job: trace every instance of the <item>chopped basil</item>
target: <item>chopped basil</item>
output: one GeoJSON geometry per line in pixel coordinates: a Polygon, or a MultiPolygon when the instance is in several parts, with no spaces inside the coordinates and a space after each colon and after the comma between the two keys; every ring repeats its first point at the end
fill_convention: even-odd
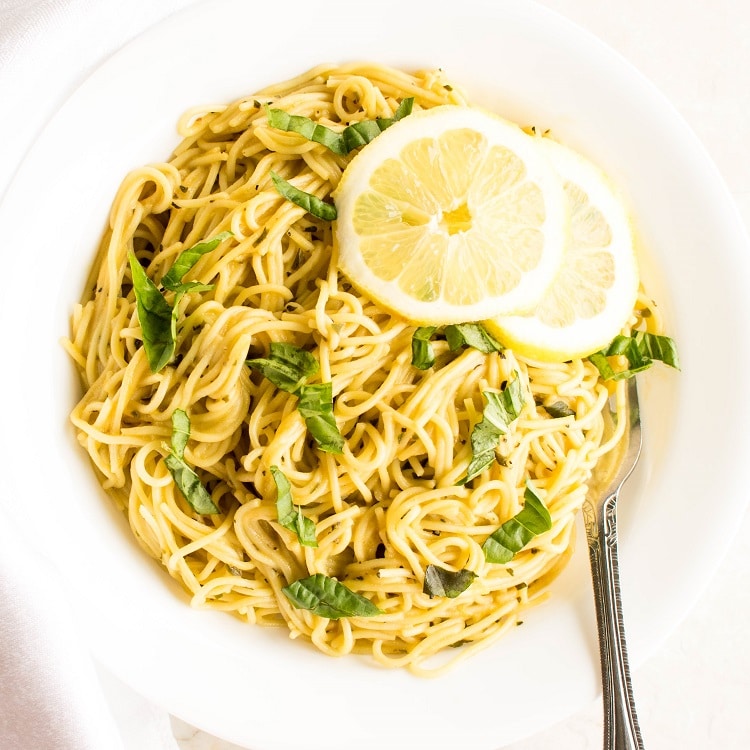
{"type": "Polygon", "coordinates": [[[308,610],[320,616],[332,619],[339,619],[344,617],[357,616],[372,617],[383,612],[368,599],[354,592],[338,581],[319,573],[307,578],[298,580],[283,588],[282,591],[296,608],[308,610]]]}
{"type": "Polygon", "coordinates": [[[332,384],[328,382],[311,385],[303,385],[298,392],[299,400],[298,409],[305,421],[308,430],[322,451],[339,454],[343,452],[344,439],[336,424],[333,412],[332,389],[332,384]]]}
{"type": "Polygon", "coordinates": [[[433,366],[435,362],[435,356],[431,345],[430,344],[430,339],[437,329],[434,325],[425,327],[420,327],[415,330],[412,337],[412,357],[411,364],[415,367],[421,370],[426,370],[433,366]]]}
{"type": "Polygon", "coordinates": [[[378,118],[374,120],[366,120],[355,123],[345,128],[341,135],[346,149],[346,153],[369,143],[395,122],[410,114],[412,110],[414,98],[410,97],[403,100],[391,118],[378,118]]]}
{"type": "Polygon", "coordinates": [[[361,121],[348,126],[343,131],[339,132],[320,124],[305,116],[290,114],[282,110],[265,106],[269,125],[278,129],[299,134],[311,141],[321,144],[337,155],[345,155],[375,139],[381,132],[412,112],[414,98],[410,97],[403,100],[392,117],[361,121]]]}
{"type": "Polygon", "coordinates": [[[182,252],[168,272],[162,279],[162,283],[168,290],[176,292],[171,306],[158,288],[149,277],[133,253],[128,254],[139,322],[142,330],[143,343],[151,372],[158,372],[173,359],[176,343],[177,319],[180,301],[185,293],[210,290],[213,286],[194,282],[182,283],[182,279],[202,255],[213,249],[222,241],[231,235],[231,232],[223,232],[205,243],[200,243],[182,252]]]}
{"type": "Polygon", "coordinates": [[[477,349],[482,352],[488,354],[497,351],[501,351],[505,348],[499,342],[494,339],[480,323],[465,323],[461,324],[448,325],[445,329],[445,333],[446,339],[451,350],[454,351],[463,346],[470,346],[477,349]]]}
{"type": "Polygon", "coordinates": [[[648,333],[637,333],[636,337],[641,355],[655,361],[659,361],[678,370],[680,366],[675,341],[670,337],[648,333]]]}
{"type": "Polygon", "coordinates": [[[523,393],[519,376],[516,372],[512,380],[498,393],[487,391],[482,391],[487,403],[484,409],[482,420],[474,426],[471,435],[472,458],[467,470],[466,476],[460,480],[459,484],[465,484],[486,469],[495,460],[495,450],[502,435],[507,433],[510,423],[519,416],[524,403],[523,393]]]}
{"type": "Polygon", "coordinates": [[[167,289],[178,292],[195,291],[206,291],[214,286],[192,282],[182,283],[182,279],[192,268],[202,256],[213,250],[226,239],[232,236],[232,232],[225,231],[205,242],[199,243],[184,251],[179,255],[170,269],[161,280],[162,285],[167,289]]]}
{"type": "Polygon", "coordinates": [[[512,518],[507,521],[486,540],[482,547],[487,561],[491,563],[507,563],[536,536],[551,529],[552,525],[551,518],[548,510],[531,485],[527,483],[524,495],[524,507],[512,518]]]}
{"type": "Polygon", "coordinates": [[[171,445],[172,452],[181,460],[184,458],[184,452],[190,436],[191,428],[190,420],[186,412],[181,409],[175,409],[172,414],[171,419],[172,426],[171,445]]]}
{"type": "Polygon", "coordinates": [[[319,365],[316,359],[308,352],[301,348],[294,345],[282,342],[271,342],[269,358],[259,358],[245,361],[247,365],[260,372],[278,388],[291,393],[296,393],[308,378],[316,374],[319,370],[319,365]]]}
{"type": "MultiPolygon", "coordinates": [[[[465,346],[473,347],[486,354],[498,351],[502,351],[504,347],[492,337],[480,323],[449,324],[442,331],[451,351],[455,351],[465,346]]],[[[412,339],[412,365],[423,370],[428,369],[434,365],[435,357],[430,342],[433,336],[439,330],[434,326],[426,326],[415,329],[412,339]]]]}
{"type": "Polygon", "coordinates": [[[269,125],[274,128],[289,132],[295,132],[309,140],[322,144],[336,154],[343,155],[347,153],[341,133],[335,131],[304,116],[290,114],[278,108],[271,108],[266,104],[266,113],[269,125]]]}
{"type": "Polygon", "coordinates": [[[188,466],[184,459],[184,451],[190,435],[190,420],[185,411],[180,409],[176,409],[172,414],[172,427],[171,452],[165,457],[165,462],[178,488],[192,508],[199,514],[214,514],[220,512],[216,506],[194,470],[188,466]]]}
{"type": "Polygon", "coordinates": [[[316,196],[299,189],[272,171],[271,176],[277,191],[281,196],[304,209],[314,216],[323,220],[332,221],[337,218],[337,212],[335,206],[322,200],[316,196]]]}
{"type": "Polygon", "coordinates": [[[295,508],[291,492],[291,486],[288,479],[277,466],[272,466],[270,470],[276,486],[277,492],[276,504],[278,521],[284,527],[295,532],[301,545],[311,547],[317,547],[315,522],[304,516],[299,505],[295,508]]]}
{"type": "Polygon", "coordinates": [[[151,372],[158,372],[172,359],[175,350],[176,334],[176,321],[173,315],[173,309],[156,286],[148,276],[135,255],[131,251],[129,260],[139,322],[142,330],[143,344],[151,372]]]}
{"type": "Polygon", "coordinates": [[[464,568],[458,571],[451,571],[431,564],[426,567],[423,588],[423,593],[427,594],[432,598],[436,596],[440,597],[455,598],[468,588],[476,577],[475,573],[464,568]]]}
{"type": "Polygon", "coordinates": [[[307,379],[319,371],[319,363],[309,352],[291,344],[272,342],[269,357],[245,361],[251,368],[260,372],[275,385],[279,388],[295,395],[299,398],[298,409],[305,421],[307,428],[320,448],[325,452],[342,453],[344,439],[337,427],[333,413],[332,386],[331,382],[311,385],[306,384],[307,379]]]}
{"type": "Polygon", "coordinates": [[[656,361],[660,361],[679,370],[680,365],[674,340],[669,337],[643,332],[638,332],[631,336],[617,335],[608,347],[589,356],[588,359],[596,366],[604,380],[620,380],[629,378],[642,371],[646,370],[656,361]],[[612,366],[608,358],[617,355],[625,356],[629,366],[624,370],[616,371],[612,366]]]}
{"type": "Polygon", "coordinates": [[[562,401],[557,401],[549,405],[543,405],[543,407],[552,418],[560,418],[572,416],[575,416],[576,413],[569,405],[562,401]]]}

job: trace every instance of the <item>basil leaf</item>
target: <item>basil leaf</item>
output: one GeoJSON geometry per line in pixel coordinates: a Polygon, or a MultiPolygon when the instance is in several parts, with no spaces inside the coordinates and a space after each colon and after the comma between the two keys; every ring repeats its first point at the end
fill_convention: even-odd
{"type": "Polygon", "coordinates": [[[248,366],[259,371],[275,385],[283,390],[297,395],[299,399],[298,410],[304,419],[308,430],[316,441],[321,450],[333,453],[342,453],[344,439],[336,424],[333,412],[332,386],[330,382],[321,384],[307,385],[306,380],[319,371],[319,363],[309,352],[290,344],[275,342],[271,344],[269,358],[246,360],[248,366]]]}
{"type": "Polygon", "coordinates": [[[484,391],[483,394],[487,401],[483,414],[482,420],[474,426],[471,435],[472,457],[465,476],[457,484],[463,485],[481,473],[494,461],[496,448],[502,435],[507,433],[510,423],[518,417],[523,407],[524,400],[520,379],[517,372],[513,378],[500,393],[484,391]]]}
{"type": "Polygon", "coordinates": [[[176,318],[173,314],[173,309],[167,302],[157,287],[148,276],[135,255],[131,251],[129,258],[134,293],[136,300],[138,318],[142,331],[143,344],[151,372],[158,372],[172,359],[175,350],[176,334],[176,318]]]}
{"type": "Polygon", "coordinates": [[[172,453],[166,456],[165,462],[177,486],[189,504],[198,514],[214,514],[219,512],[197,474],[181,459],[172,453]]]}
{"type": "MultiPolygon", "coordinates": [[[[210,291],[214,288],[214,284],[206,284],[195,281],[190,281],[178,284],[177,284],[169,289],[181,294],[196,292],[210,291]]],[[[172,306],[176,308],[176,305],[172,306]]]]}
{"type": "Polygon", "coordinates": [[[374,120],[366,120],[355,123],[345,128],[341,135],[347,153],[355,149],[368,144],[395,122],[411,113],[414,100],[412,96],[403,100],[391,118],[378,118],[374,120]]]}
{"type": "Polygon", "coordinates": [[[561,418],[571,416],[575,416],[576,412],[572,409],[564,401],[557,401],[549,405],[543,405],[543,407],[552,418],[561,418]]]}
{"type": "Polygon", "coordinates": [[[410,114],[413,109],[414,97],[407,97],[402,100],[392,118],[386,118],[382,121],[386,122],[390,119],[390,124],[402,119],[410,114]]]}
{"type": "Polygon", "coordinates": [[[343,617],[358,616],[369,617],[382,614],[381,610],[368,599],[352,591],[343,584],[322,574],[318,573],[307,578],[296,581],[281,590],[296,608],[309,610],[315,614],[332,619],[339,619],[343,617]]]}
{"type": "Polygon", "coordinates": [[[276,486],[277,492],[276,504],[278,521],[283,526],[295,532],[301,545],[312,547],[317,547],[315,523],[310,519],[305,517],[299,507],[295,508],[291,493],[291,486],[287,478],[277,466],[272,466],[270,470],[276,486]]]}
{"type": "Polygon", "coordinates": [[[184,460],[184,451],[190,435],[190,421],[188,415],[182,409],[176,409],[172,415],[172,426],[171,453],[165,457],[165,462],[178,488],[189,504],[198,514],[214,514],[220,512],[197,475],[187,464],[184,460]]]}
{"type": "Polygon", "coordinates": [[[629,378],[647,369],[656,361],[661,361],[670,366],[679,369],[679,361],[674,340],[668,337],[644,332],[638,332],[633,336],[617,335],[608,347],[587,357],[597,368],[603,380],[620,380],[629,378]],[[623,356],[627,359],[628,367],[624,370],[616,371],[612,366],[608,358],[617,355],[623,356]]]}
{"type": "Polygon", "coordinates": [[[474,572],[464,569],[457,571],[451,571],[431,564],[426,567],[423,588],[423,593],[427,594],[432,598],[436,596],[451,598],[455,598],[468,588],[477,576],[474,572]]]}
{"type": "Polygon", "coordinates": [[[527,483],[524,495],[525,504],[523,508],[512,518],[507,521],[488,538],[482,546],[487,561],[491,563],[507,563],[536,536],[551,529],[552,521],[548,510],[531,485],[527,483]]]}
{"type": "Polygon", "coordinates": [[[302,348],[295,345],[284,342],[271,342],[269,349],[270,356],[273,360],[298,370],[302,379],[306,379],[318,373],[319,371],[319,363],[311,353],[302,348]]]}
{"type": "Polygon", "coordinates": [[[676,347],[676,342],[671,338],[666,336],[653,334],[646,332],[637,332],[636,337],[639,348],[643,356],[652,360],[661,362],[676,369],[680,369],[679,359],[676,347]]]}
{"type": "Polygon", "coordinates": [[[128,254],[140,326],[142,330],[144,347],[151,371],[158,372],[173,358],[176,344],[176,335],[179,303],[184,293],[210,290],[214,286],[193,282],[181,283],[182,278],[192,267],[202,255],[213,249],[222,241],[231,235],[231,232],[223,232],[207,242],[196,245],[180,254],[167,274],[162,279],[162,286],[177,293],[172,305],[168,303],[158,288],[148,276],[133,253],[128,254]]]}
{"type": "MultiPolygon", "coordinates": [[[[480,323],[466,323],[462,324],[454,324],[446,326],[443,331],[451,351],[455,351],[465,346],[470,346],[486,354],[498,351],[502,351],[504,347],[490,335],[480,323]]],[[[415,329],[412,339],[412,365],[425,371],[435,364],[435,357],[429,341],[438,329],[433,326],[426,326],[415,329]]]]}
{"type": "Polygon", "coordinates": [[[280,109],[271,108],[266,105],[266,113],[269,124],[274,128],[289,132],[294,132],[310,140],[322,144],[337,155],[345,155],[347,151],[341,134],[304,116],[298,115],[292,115],[280,109]]]}
{"type": "Polygon", "coordinates": [[[435,356],[432,348],[430,344],[430,339],[437,329],[434,325],[425,327],[420,327],[415,330],[412,337],[412,357],[411,364],[415,367],[421,370],[426,370],[433,366],[435,362],[435,356]]]}
{"type": "Polygon", "coordinates": [[[246,360],[246,364],[253,369],[260,372],[275,385],[282,390],[292,393],[296,393],[309,377],[316,374],[319,370],[319,364],[312,354],[297,346],[282,342],[272,342],[270,346],[269,357],[246,360]]]}
{"type": "Polygon", "coordinates": [[[189,418],[186,412],[181,409],[175,409],[172,414],[171,420],[172,424],[171,449],[177,458],[183,459],[184,455],[184,451],[190,436],[191,427],[189,418]]]}
{"type": "Polygon", "coordinates": [[[213,250],[226,239],[232,236],[232,232],[225,231],[205,242],[197,244],[181,252],[170,269],[161,280],[162,286],[173,291],[208,291],[213,285],[198,284],[200,282],[189,282],[185,284],[181,284],[183,277],[187,274],[203,255],[213,250]]]}
{"type": "Polygon", "coordinates": [[[498,430],[490,421],[483,419],[473,428],[471,436],[472,457],[465,476],[457,483],[462,486],[481,473],[495,461],[495,450],[504,431],[498,430]]]}
{"type": "Polygon", "coordinates": [[[341,132],[337,132],[304,116],[290,114],[282,110],[266,106],[266,113],[269,125],[278,129],[299,134],[311,141],[321,144],[338,155],[343,155],[370,142],[393,123],[411,113],[414,100],[411,96],[403,100],[391,118],[380,118],[358,122],[347,127],[341,132]]]}
{"type": "Polygon", "coordinates": [[[614,379],[617,374],[607,358],[606,349],[589,355],[588,359],[596,367],[599,372],[600,376],[603,380],[607,380],[614,379]]]}
{"type": "Polygon", "coordinates": [[[322,200],[316,196],[301,190],[297,188],[274,172],[272,171],[271,176],[277,191],[282,197],[303,208],[315,217],[329,221],[335,220],[337,216],[337,212],[335,206],[322,200]]]}
{"type": "Polygon", "coordinates": [[[333,412],[332,393],[332,384],[328,382],[319,384],[303,385],[298,392],[299,399],[298,410],[304,419],[308,430],[314,438],[320,449],[326,452],[339,454],[343,452],[344,439],[336,424],[333,412]]]}
{"type": "Polygon", "coordinates": [[[466,323],[460,324],[448,325],[445,329],[446,339],[451,350],[454,351],[463,346],[470,346],[484,353],[488,354],[497,351],[501,351],[505,348],[488,333],[484,326],[479,323],[466,323]]]}

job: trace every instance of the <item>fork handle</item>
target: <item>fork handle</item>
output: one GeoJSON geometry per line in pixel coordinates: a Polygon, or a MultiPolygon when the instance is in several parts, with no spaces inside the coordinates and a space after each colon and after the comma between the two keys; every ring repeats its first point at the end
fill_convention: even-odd
{"type": "Polygon", "coordinates": [[[602,506],[601,512],[596,514],[595,528],[588,528],[589,552],[595,598],[600,650],[603,692],[604,724],[604,750],[644,750],[635,708],[626,648],[621,602],[617,548],[616,506],[618,493],[615,492],[606,499],[602,506]]]}

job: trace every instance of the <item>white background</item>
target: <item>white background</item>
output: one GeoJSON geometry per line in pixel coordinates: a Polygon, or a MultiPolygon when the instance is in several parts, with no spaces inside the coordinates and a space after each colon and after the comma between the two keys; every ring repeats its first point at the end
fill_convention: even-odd
{"type": "MultiPolygon", "coordinates": [[[[750,2],[739,0],[542,0],[542,4],[570,18],[616,49],[657,85],[693,128],[717,164],[734,197],[746,225],[750,228],[750,2]]],[[[750,515],[746,514],[727,533],[727,553],[710,588],[704,592],[690,614],[649,661],[634,672],[633,679],[642,733],[647,750],[732,750],[750,747],[750,515]]],[[[562,723],[533,737],[509,746],[507,750],[599,750],[602,746],[600,705],[597,701],[562,723]]],[[[235,750],[236,746],[217,740],[176,720],[172,722],[181,750],[235,750]]],[[[720,498],[706,497],[706,512],[720,498]]],[[[710,262],[712,248],[707,248],[705,262],[710,262]]]]}

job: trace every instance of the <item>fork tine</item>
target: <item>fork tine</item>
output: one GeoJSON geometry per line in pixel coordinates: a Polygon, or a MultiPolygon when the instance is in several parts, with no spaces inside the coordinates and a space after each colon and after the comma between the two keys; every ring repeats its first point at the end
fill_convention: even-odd
{"type": "Polygon", "coordinates": [[[642,445],[642,430],[638,390],[636,377],[631,377],[627,382],[627,402],[628,428],[627,449],[623,457],[618,477],[620,486],[628,478],[634,469],[640,456],[642,445]]]}

